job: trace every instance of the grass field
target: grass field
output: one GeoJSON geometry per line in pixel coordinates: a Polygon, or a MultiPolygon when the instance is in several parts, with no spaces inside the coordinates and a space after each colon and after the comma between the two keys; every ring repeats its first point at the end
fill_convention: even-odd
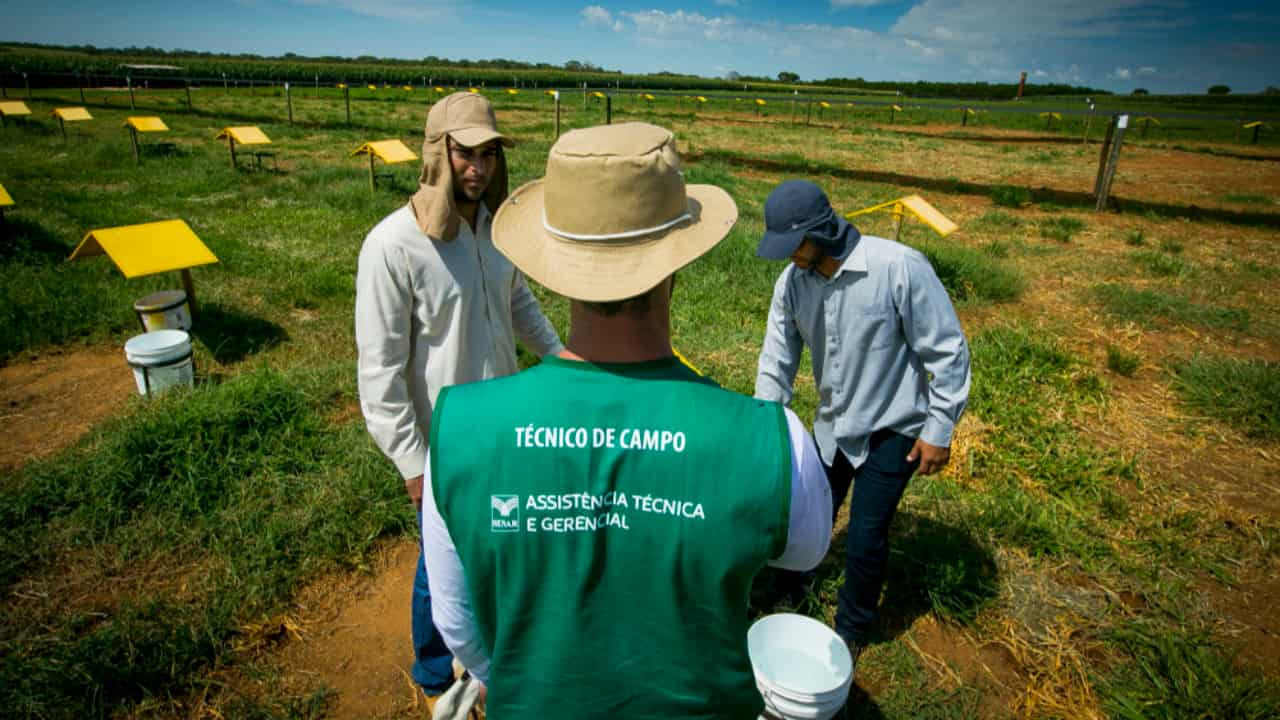
{"type": "MultiPolygon", "coordinates": [[[[974,393],[944,474],[912,480],[897,520],[881,630],[861,661],[849,717],[1271,718],[1280,715],[1280,486],[1280,300],[1277,296],[1280,154],[1232,142],[1227,131],[1188,147],[1130,132],[1113,191],[1119,212],[1092,213],[1098,145],[1037,118],[1020,127],[959,127],[959,119],[828,112],[792,123],[789,106],[768,105],[760,118],[735,101],[615,101],[612,119],[654,121],[678,133],[688,181],[721,185],[738,200],[741,220],[726,241],[680,276],[673,319],[675,344],[693,363],[731,389],[750,393],[773,279],[783,267],[754,258],[765,196],[781,179],[810,177],[848,211],[919,192],[962,227],[946,239],[908,222],[901,239],[927,253],[956,303],[973,349],[974,393]]],[[[381,548],[412,536],[416,525],[392,469],[367,439],[355,402],[352,314],[355,261],[364,234],[412,191],[418,167],[402,164],[372,193],[364,160],[349,153],[365,140],[400,138],[417,151],[426,109],[420,93],[378,89],[382,102],[352,102],[352,128],[336,96],[295,92],[293,127],[279,95],[199,91],[189,114],[183,92],[145,94],[139,105],[168,122],[170,149],[145,136],[142,163],[135,164],[124,129],[127,94],[89,96],[94,119],[60,135],[49,108],[80,103],[74,90],[37,95],[31,120],[0,130],[0,182],[13,196],[0,245],[0,378],[94,354],[115,354],[136,330],[132,300],[177,282],[173,276],[126,281],[105,258],[63,261],[89,229],[183,217],[221,260],[193,272],[203,311],[195,326],[197,389],[149,402],[121,395],[82,438],[44,428],[0,479],[0,706],[19,718],[324,717],[342,702],[322,685],[290,683],[276,653],[291,640],[283,618],[304,588],[364,576],[381,548]],[[259,123],[275,143],[280,172],[236,171],[215,134],[223,125],[259,123]]],[[[549,98],[494,95],[500,122],[520,143],[509,155],[513,186],[539,176],[554,134],[549,98]]],[[[797,609],[830,621],[843,561],[840,531],[815,589],[797,609]]],[[[32,433],[27,398],[13,396],[3,412],[6,444],[32,433]]],[[[578,97],[563,102],[564,129],[602,122],[603,105],[578,97]]],[[[83,383],[58,387],[67,417],[94,391],[83,383]]],[[[807,419],[815,405],[812,379],[802,370],[795,407],[807,419]]],[[[536,288],[553,323],[566,330],[567,303],[536,288]]],[[[891,234],[889,217],[872,215],[858,221],[864,233],[891,234]]]]}

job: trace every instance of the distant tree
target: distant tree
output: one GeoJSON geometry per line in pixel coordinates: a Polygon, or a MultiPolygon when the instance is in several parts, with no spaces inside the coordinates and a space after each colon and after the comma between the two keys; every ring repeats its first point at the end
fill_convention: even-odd
{"type": "Polygon", "coordinates": [[[1280,87],[1268,86],[1263,93],[1266,96],[1275,96],[1280,95],[1280,87]]]}
{"type": "Polygon", "coordinates": [[[1150,94],[1146,88],[1137,88],[1132,91],[1132,95],[1137,96],[1146,96],[1150,94]]]}
{"type": "Polygon", "coordinates": [[[739,80],[740,76],[738,72],[732,70],[728,70],[724,75],[724,79],[731,82],[739,80]]]}
{"type": "Polygon", "coordinates": [[[1230,88],[1225,85],[1215,85],[1208,88],[1207,93],[1210,95],[1226,95],[1230,93],[1230,88]]]}
{"type": "Polygon", "coordinates": [[[788,71],[782,71],[778,73],[777,78],[779,82],[790,83],[794,83],[799,82],[800,76],[796,73],[788,71]]]}

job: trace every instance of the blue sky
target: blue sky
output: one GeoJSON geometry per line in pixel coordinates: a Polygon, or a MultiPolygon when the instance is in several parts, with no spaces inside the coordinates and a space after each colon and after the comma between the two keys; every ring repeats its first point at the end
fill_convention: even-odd
{"type": "Polygon", "coordinates": [[[444,0],[242,0],[196,3],[142,0],[8,0],[0,6],[0,40],[107,46],[132,45],[265,54],[374,55],[394,57],[505,58],[560,64],[572,58],[627,72],[676,71],[717,77],[729,71],[771,77],[786,69],[809,79],[856,77],[878,80],[934,80],[1016,82],[1019,71],[1028,71],[1030,81],[1082,84],[1126,93],[1139,86],[1155,92],[1203,92],[1210,85],[1224,83],[1237,92],[1257,92],[1280,83],[1280,7],[1258,1],[1201,3],[1178,0],[1031,0],[1019,3],[994,0],[689,0],[678,2],[592,0],[574,3],[533,0],[473,3],[444,0]]]}

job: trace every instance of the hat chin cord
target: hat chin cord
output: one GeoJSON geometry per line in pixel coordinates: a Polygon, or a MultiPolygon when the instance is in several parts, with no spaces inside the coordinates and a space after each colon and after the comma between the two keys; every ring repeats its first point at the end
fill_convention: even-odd
{"type": "Polygon", "coordinates": [[[585,234],[573,233],[556,228],[547,220],[545,206],[542,212],[542,223],[545,230],[558,236],[573,240],[588,241],[601,241],[629,239],[657,233],[671,228],[679,224],[692,219],[692,215],[687,212],[669,221],[653,227],[616,233],[604,234],[585,234]]]}

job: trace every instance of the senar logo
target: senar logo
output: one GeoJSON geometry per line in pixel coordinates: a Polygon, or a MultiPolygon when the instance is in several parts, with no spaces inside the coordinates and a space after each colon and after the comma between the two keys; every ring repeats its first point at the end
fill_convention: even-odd
{"type": "Polygon", "coordinates": [[[519,495],[491,495],[491,532],[519,532],[519,495]]]}

